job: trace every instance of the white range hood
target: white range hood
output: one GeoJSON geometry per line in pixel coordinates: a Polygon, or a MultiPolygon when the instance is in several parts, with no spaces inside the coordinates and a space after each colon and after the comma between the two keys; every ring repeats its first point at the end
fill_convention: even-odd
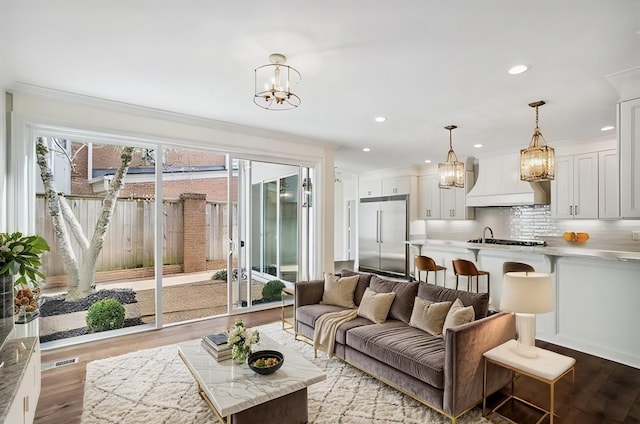
{"type": "Polygon", "coordinates": [[[520,180],[519,167],[519,156],[517,153],[479,159],[476,183],[466,196],[466,207],[515,206],[549,204],[550,198],[549,183],[529,183],[520,180]]]}

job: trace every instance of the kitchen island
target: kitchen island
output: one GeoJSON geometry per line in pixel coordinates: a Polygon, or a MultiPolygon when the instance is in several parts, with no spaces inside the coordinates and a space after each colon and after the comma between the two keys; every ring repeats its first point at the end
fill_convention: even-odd
{"type": "Polygon", "coordinates": [[[407,241],[414,254],[418,254],[418,247],[423,255],[432,257],[437,263],[446,266],[450,271],[445,282],[448,287],[455,287],[455,281],[451,260],[457,258],[475,261],[479,268],[491,272],[491,306],[498,310],[502,291],[502,264],[506,261],[525,262],[535,267],[536,271],[551,273],[555,295],[555,308],[553,312],[537,315],[537,338],[546,341],[640,368],[640,339],[637,335],[637,327],[640,322],[635,311],[640,297],[640,252],[597,249],[588,245],[546,246],[513,246],[426,239],[407,241]]]}

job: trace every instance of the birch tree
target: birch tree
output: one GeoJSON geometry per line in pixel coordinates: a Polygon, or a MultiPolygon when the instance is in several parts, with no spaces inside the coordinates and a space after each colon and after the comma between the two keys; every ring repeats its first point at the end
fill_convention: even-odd
{"type": "Polygon", "coordinates": [[[110,221],[113,215],[117,199],[123,186],[123,181],[133,157],[134,147],[123,147],[120,153],[120,165],[116,171],[104,198],[100,215],[97,222],[91,240],[87,237],[67,201],[63,193],[58,193],[54,188],[52,170],[48,160],[49,150],[45,138],[39,136],[36,141],[36,156],[44,189],[47,208],[51,217],[57,244],[62,254],[68,279],[68,288],[67,299],[75,299],[86,297],[95,286],[95,277],[97,260],[103,246],[110,221]],[[72,246],[72,236],[83,251],[82,261],[78,261],[78,256],[72,246]]]}

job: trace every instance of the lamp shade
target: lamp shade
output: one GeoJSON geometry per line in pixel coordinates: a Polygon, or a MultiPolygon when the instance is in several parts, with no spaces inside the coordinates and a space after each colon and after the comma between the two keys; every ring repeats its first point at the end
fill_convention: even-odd
{"type": "Polygon", "coordinates": [[[500,308],[502,310],[519,313],[534,314],[551,312],[554,307],[551,279],[549,274],[533,272],[509,272],[504,275],[500,308]]]}

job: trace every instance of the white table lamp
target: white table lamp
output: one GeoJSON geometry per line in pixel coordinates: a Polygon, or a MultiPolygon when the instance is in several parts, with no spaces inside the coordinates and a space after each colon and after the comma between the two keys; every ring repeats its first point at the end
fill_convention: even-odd
{"type": "Polygon", "coordinates": [[[504,275],[500,309],[516,313],[517,321],[518,342],[514,351],[521,356],[532,358],[536,358],[538,353],[535,345],[536,325],[535,314],[544,313],[553,311],[554,307],[551,279],[549,274],[533,272],[509,272],[504,275]]]}

